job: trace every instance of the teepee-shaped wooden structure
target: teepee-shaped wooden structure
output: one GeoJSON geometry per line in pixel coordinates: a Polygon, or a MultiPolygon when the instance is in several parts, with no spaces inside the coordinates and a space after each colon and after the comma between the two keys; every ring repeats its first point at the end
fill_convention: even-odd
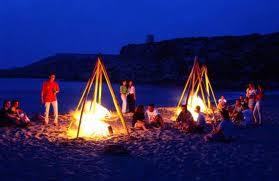
{"type": "Polygon", "coordinates": [[[191,71],[186,83],[179,100],[177,106],[178,107],[181,105],[183,100],[185,100],[185,104],[189,106],[193,103],[190,101],[193,101],[192,96],[195,96],[202,100],[201,104],[204,104],[207,110],[212,110],[212,106],[211,101],[214,101],[215,106],[217,106],[217,104],[214,92],[208,76],[208,71],[206,66],[204,64],[201,68],[198,62],[198,57],[195,57],[194,64],[191,71]]]}
{"type": "Polygon", "coordinates": [[[103,76],[105,80],[109,89],[110,94],[112,98],[114,106],[116,110],[118,116],[127,135],[128,134],[129,136],[129,132],[118,102],[111,84],[110,80],[103,62],[99,56],[95,65],[95,66],[89,79],[87,83],[83,93],[75,110],[80,112],[79,118],[78,127],[76,134],[77,139],[78,138],[80,133],[81,126],[84,114],[85,108],[85,106],[89,99],[90,102],[91,100],[90,107],[91,110],[91,106],[94,111],[96,105],[101,105],[102,97],[102,90],[103,76]],[[91,91],[93,91],[92,95],[92,99],[88,98],[91,91]],[[94,83],[94,90],[92,87],[94,83]]]}

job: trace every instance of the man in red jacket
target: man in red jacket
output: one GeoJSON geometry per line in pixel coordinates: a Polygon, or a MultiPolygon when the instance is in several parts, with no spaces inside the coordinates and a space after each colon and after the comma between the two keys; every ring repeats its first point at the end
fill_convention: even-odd
{"type": "Polygon", "coordinates": [[[52,105],[54,113],[54,124],[57,125],[58,125],[58,106],[56,94],[59,93],[60,89],[58,84],[55,80],[55,75],[56,74],[52,73],[49,75],[49,79],[43,83],[41,94],[41,100],[42,102],[45,106],[45,124],[48,124],[49,120],[49,113],[50,105],[52,105]]]}

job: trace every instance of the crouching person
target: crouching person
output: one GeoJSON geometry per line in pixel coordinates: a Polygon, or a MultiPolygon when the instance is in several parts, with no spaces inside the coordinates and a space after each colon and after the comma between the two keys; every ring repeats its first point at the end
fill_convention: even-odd
{"type": "Polygon", "coordinates": [[[139,129],[143,129],[144,131],[149,130],[146,127],[145,118],[144,111],[144,107],[143,105],[139,105],[136,109],[133,115],[132,124],[133,127],[139,129]]]}
{"type": "Polygon", "coordinates": [[[152,127],[158,128],[162,128],[164,127],[164,123],[162,118],[157,109],[156,110],[154,104],[150,104],[148,107],[148,110],[146,112],[146,116],[148,120],[148,122],[151,128],[152,127]]]}
{"type": "Polygon", "coordinates": [[[178,128],[179,128],[186,131],[187,132],[193,132],[195,128],[195,124],[191,113],[187,110],[187,106],[186,105],[182,105],[181,107],[181,111],[178,116],[176,120],[177,124],[178,124],[178,128]]]}
{"type": "Polygon", "coordinates": [[[214,125],[212,132],[208,134],[204,137],[205,141],[214,141],[227,142],[232,140],[233,132],[234,127],[232,121],[230,120],[228,111],[224,109],[223,108],[221,112],[222,118],[222,120],[216,128],[214,125]]]}

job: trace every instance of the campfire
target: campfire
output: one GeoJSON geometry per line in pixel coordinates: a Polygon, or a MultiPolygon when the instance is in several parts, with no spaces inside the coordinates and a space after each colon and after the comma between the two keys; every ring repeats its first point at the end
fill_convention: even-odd
{"type": "Polygon", "coordinates": [[[84,137],[87,138],[97,138],[97,139],[109,136],[109,135],[113,134],[112,126],[106,122],[111,118],[113,114],[106,108],[101,104],[102,94],[102,89],[103,75],[107,84],[118,116],[127,134],[129,134],[127,127],[118,103],[114,92],[111,85],[110,80],[108,76],[104,66],[100,58],[98,58],[97,62],[89,80],[83,93],[76,109],[72,114],[72,119],[67,133],[70,138],[84,137]],[[94,87],[94,91],[90,94],[93,83],[95,83],[94,87]],[[88,97],[93,97],[89,100],[88,97]]]}
{"type": "Polygon", "coordinates": [[[212,100],[214,103],[216,107],[217,105],[216,99],[208,76],[208,74],[207,67],[205,66],[200,67],[198,62],[198,58],[196,56],[195,59],[194,64],[193,66],[190,74],[187,80],[186,84],[184,88],[181,96],[178,102],[176,110],[176,118],[181,111],[180,106],[181,104],[182,106],[182,102],[187,105],[187,108],[191,113],[195,121],[197,120],[198,115],[199,114],[195,112],[196,106],[200,106],[201,110],[201,112],[208,113],[212,113],[212,100]]]}
{"type": "MultiPolygon", "coordinates": [[[[95,105],[91,106],[91,105],[90,101],[86,101],[85,108],[82,117],[80,128],[79,136],[82,137],[102,137],[109,136],[110,134],[109,129],[110,125],[103,121],[111,117],[111,115],[110,111],[101,105],[96,103],[95,105]]],[[[81,115],[81,111],[79,109],[78,111],[74,111],[72,114],[74,121],[72,126],[78,128],[81,115]]],[[[68,133],[71,137],[75,137],[77,133],[78,132],[74,129],[69,129],[68,133]]]]}

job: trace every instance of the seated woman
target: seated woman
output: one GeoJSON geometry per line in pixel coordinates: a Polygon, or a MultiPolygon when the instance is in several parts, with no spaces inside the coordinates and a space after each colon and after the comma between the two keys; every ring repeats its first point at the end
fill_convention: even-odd
{"type": "Polygon", "coordinates": [[[181,111],[178,116],[176,120],[177,123],[179,128],[188,132],[193,132],[195,128],[195,124],[191,113],[187,110],[187,106],[186,105],[182,105],[181,107],[181,111]]]}
{"type": "Polygon", "coordinates": [[[224,109],[225,108],[226,108],[227,101],[224,96],[221,96],[219,100],[218,99],[218,103],[217,108],[220,110],[224,109]]]}
{"type": "Polygon", "coordinates": [[[233,122],[237,124],[240,124],[242,122],[243,118],[242,109],[243,111],[242,107],[243,108],[239,99],[237,99],[235,105],[234,105],[232,113],[230,115],[232,119],[233,122]]]}
{"type": "Polygon", "coordinates": [[[239,97],[240,103],[243,107],[245,103],[245,98],[242,96],[239,97]]]}
{"type": "Polygon", "coordinates": [[[143,105],[139,105],[136,109],[133,115],[132,124],[132,126],[136,128],[146,130],[144,131],[148,130],[145,125],[145,118],[144,111],[144,107],[143,105]]]}
{"type": "Polygon", "coordinates": [[[18,100],[13,100],[15,101],[12,101],[11,107],[9,111],[9,113],[18,118],[19,120],[20,121],[16,124],[21,125],[26,125],[30,123],[30,120],[26,114],[27,113],[24,113],[22,109],[20,109],[19,105],[20,105],[18,100]]]}
{"type": "Polygon", "coordinates": [[[17,123],[18,121],[19,123],[19,118],[9,113],[9,111],[11,107],[11,101],[7,100],[6,99],[3,103],[3,106],[0,111],[0,125],[1,127],[6,126],[11,126],[17,123]]]}
{"type": "Polygon", "coordinates": [[[212,132],[208,134],[204,137],[205,141],[230,141],[232,139],[234,126],[233,125],[229,117],[229,114],[227,110],[223,109],[221,112],[222,116],[222,120],[216,128],[214,126],[212,132]]]}
{"type": "Polygon", "coordinates": [[[164,123],[162,118],[157,109],[156,110],[154,104],[150,104],[148,107],[148,110],[146,112],[146,116],[148,120],[149,125],[152,127],[158,128],[162,128],[164,127],[164,123]]]}
{"type": "Polygon", "coordinates": [[[203,132],[206,125],[206,121],[205,116],[201,111],[200,108],[201,110],[200,106],[196,106],[195,112],[199,113],[198,114],[197,121],[195,127],[196,131],[199,132],[203,132]]]}

